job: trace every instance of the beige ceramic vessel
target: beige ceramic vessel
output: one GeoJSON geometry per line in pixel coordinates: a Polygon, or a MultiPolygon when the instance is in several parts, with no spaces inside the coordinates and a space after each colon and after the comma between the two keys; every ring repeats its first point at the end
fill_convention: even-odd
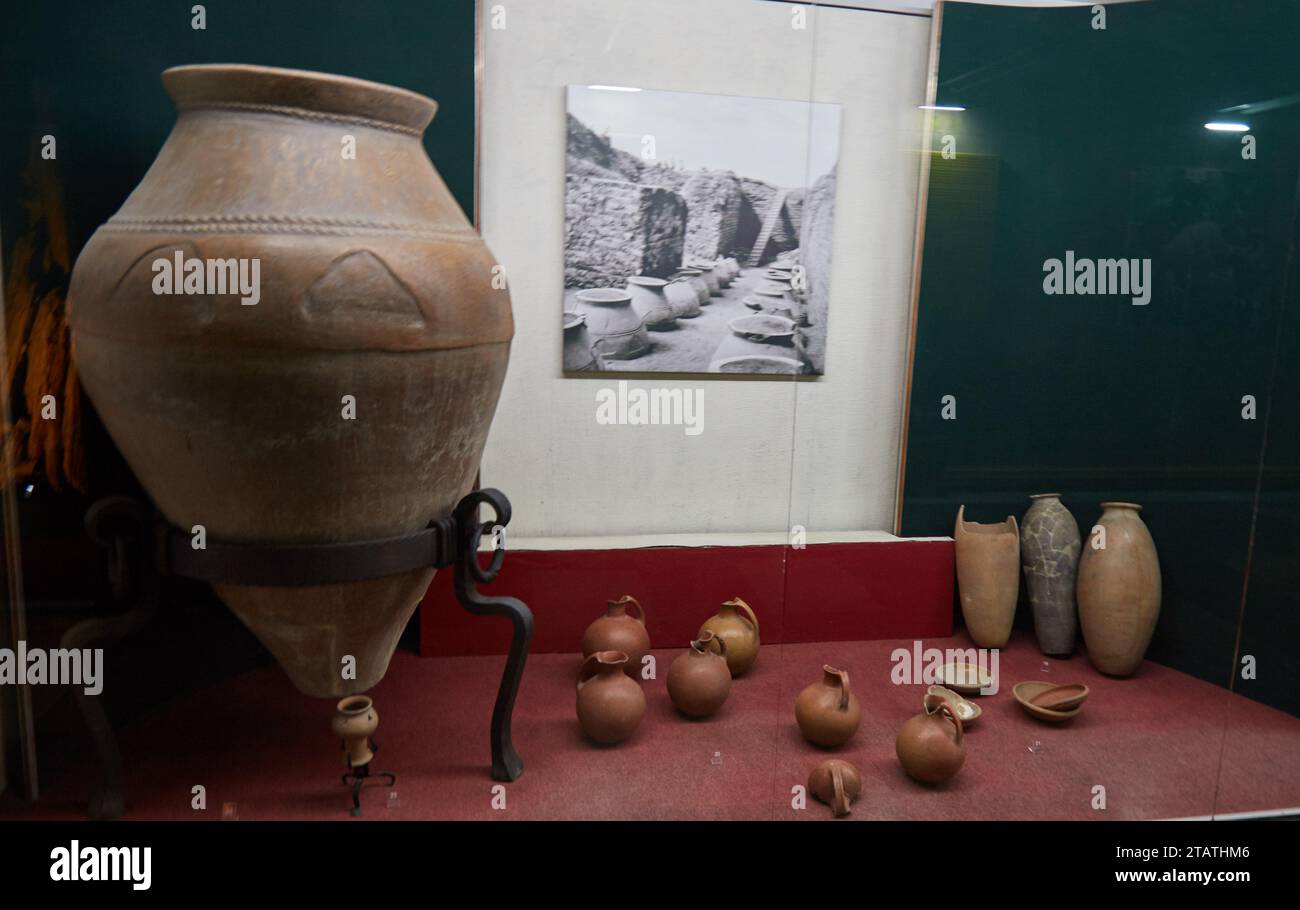
{"type": "Polygon", "coordinates": [[[332,724],[332,732],[342,740],[344,765],[351,768],[367,765],[373,757],[371,738],[376,730],[379,720],[371,699],[363,694],[344,698],[338,702],[332,724]]]}
{"type": "MultiPolygon", "coordinates": [[[[117,213],[92,236],[76,262],[68,297],[75,368],[102,421],[146,492],[171,524],[186,530],[202,524],[209,541],[266,545],[335,544],[408,535],[447,515],[472,487],[505,372],[513,328],[508,291],[494,287],[496,263],[433,167],[420,140],[437,104],[412,92],[347,77],[224,63],[168,69],[162,77],[179,117],[152,165],[117,213]],[[188,279],[168,292],[157,265],[179,259],[188,279]],[[258,293],[246,295],[230,287],[230,267],[242,266],[258,293]],[[340,154],[347,136],[355,137],[356,157],[340,154]]],[[[304,694],[335,698],[364,691],[382,679],[400,634],[431,581],[432,568],[380,578],[314,586],[214,585],[217,594],[260,639],[304,694]],[[347,657],[355,658],[355,679],[339,672],[347,657]]]]}
{"type": "Polygon", "coordinates": [[[954,531],[956,566],[961,607],[967,631],[977,646],[983,648],[1002,648],[1007,642],[1011,632],[1019,590],[1020,573],[1019,536],[1016,519],[1011,515],[998,524],[983,524],[964,520],[964,505],[959,508],[954,531]]]}
{"type": "Polygon", "coordinates": [[[702,638],[705,632],[711,632],[715,638],[710,647],[721,654],[725,643],[725,659],[733,677],[744,674],[752,667],[757,658],[760,647],[760,633],[758,619],[751,607],[741,598],[737,597],[722,604],[718,613],[709,619],[701,626],[697,638],[702,638]]]}
{"type": "Polygon", "coordinates": [[[1139,668],[1155,630],[1161,604],[1161,573],[1153,539],[1139,515],[1140,505],[1124,502],[1102,502],[1103,513],[1094,528],[1084,539],[1078,572],[1077,591],[1080,625],[1089,659],[1100,672],[1115,676],[1130,676],[1139,668]]]}

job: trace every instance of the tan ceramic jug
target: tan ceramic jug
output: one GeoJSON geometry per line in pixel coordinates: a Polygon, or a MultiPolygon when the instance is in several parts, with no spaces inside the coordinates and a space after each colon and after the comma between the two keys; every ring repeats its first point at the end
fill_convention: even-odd
{"type": "Polygon", "coordinates": [[[697,637],[702,637],[705,632],[712,632],[715,639],[711,647],[720,654],[724,641],[726,649],[725,659],[733,676],[738,676],[748,671],[756,661],[760,645],[759,622],[754,612],[744,600],[737,597],[722,604],[718,613],[702,624],[697,637]],[[737,613],[737,607],[744,612],[743,616],[737,613]]]}
{"type": "Polygon", "coordinates": [[[366,696],[358,695],[345,698],[338,702],[331,727],[334,734],[342,740],[344,764],[350,768],[360,767],[369,763],[373,757],[371,738],[377,728],[379,719],[371,699],[366,696]]]}
{"type": "Polygon", "coordinates": [[[826,665],[822,679],[806,687],[796,699],[795,712],[798,724],[806,739],[817,745],[830,748],[841,746],[853,736],[860,724],[861,712],[858,700],[851,690],[847,671],[826,665]]]}
{"type": "Polygon", "coordinates": [[[625,670],[629,676],[638,677],[643,664],[643,659],[650,649],[650,641],[646,625],[646,614],[643,606],[632,595],[625,595],[619,599],[608,602],[606,614],[596,619],[587,627],[582,640],[582,652],[584,659],[600,651],[620,651],[628,655],[625,670]],[[628,606],[635,606],[637,615],[633,616],[628,613],[628,606]]]}
{"type": "Polygon", "coordinates": [[[938,784],[948,780],[958,772],[964,762],[963,727],[961,721],[948,702],[941,695],[927,694],[924,699],[924,712],[909,719],[901,728],[896,738],[896,754],[906,773],[921,783],[938,784]]]}
{"type": "Polygon", "coordinates": [[[716,712],[728,697],[731,685],[731,674],[725,660],[725,642],[719,642],[723,654],[715,653],[711,647],[714,637],[712,632],[704,631],[698,639],[692,642],[688,650],[673,660],[667,676],[667,689],[671,700],[679,711],[691,717],[706,717],[716,712]]]}
{"type": "Polygon", "coordinates": [[[834,816],[839,817],[849,814],[851,804],[861,794],[861,777],[855,766],[841,759],[829,759],[818,764],[810,774],[807,785],[809,793],[822,802],[830,806],[834,816]]]}
{"type": "Polygon", "coordinates": [[[983,648],[1002,648],[1010,637],[1019,592],[1020,574],[1020,540],[1016,519],[1011,515],[998,524],[982,524],[964,520],[964,505],[959,508],[954,531],[956,566],[962,613],[968,634],[977,646],[983,648]]]}
{"type": "Polygon", "coordinates": [[[1161,575],[1154,541],[1139,515],[1140,505],[1123,502],[1103,502],[1103,515],[1084,541],[1078,569],[1077,592],[1080,624],[1089,658],[1098,670],[1108,675],[1125,676],[1133,674],[1140,666],[1155,629],[1161,603],[1161,575]]]}
{"type": "Polygon", "coordinates": [[[614,744],[622,742],[632,736],[644,715],[646,700],[640,686],[623,672],[628,655],[617,651],[602,651],[589,656],[582,666],[577,683],[577,714],[581,727],[590,738],[601,744],[614,744]]]}

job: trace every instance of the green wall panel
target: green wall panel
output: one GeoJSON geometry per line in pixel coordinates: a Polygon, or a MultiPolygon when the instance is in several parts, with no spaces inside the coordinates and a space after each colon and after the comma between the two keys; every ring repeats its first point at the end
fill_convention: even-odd
{"type": "MultiPolygon", "coordinates": [[[[1160,1],[1107,6],[1106,29],[1095,29],[1090,8],[1036,10],[945,4],[936,102],[968,109],[936,113],[902,507],[903,534],[949,533],[961,502],[972,520],[989,521],[1026,511],[1029,493],[1058,490],[1086,533],[1105,498],[1137,501],[1157,543],[1164,575],[1164,607],[1149,657],[1225,686],[1230,684],[1249,557],[1255,543],[1254,577],[1294,593],[1300,540],[1296,497],[1297,421],[1296,283],[1289,280],[1300,153],[1300,6],[1276,0],[1245,4],[1160,1]],[[1128,296],[1045,295],[1044,262],[1068,252],[1079,258],[1151,259],[1151,302],[1135,307],[1128,296]],[[1210,120],[1244,120],[1256,144],[1256,158],[1243,159],[1240,135],[1205,130],[1210,120]],[[1262,480],[1269,519],[1256,528],[1256,494],[1262,480]],[[957,398],[957,419],[943,420],[940,401],[947,394],[957,398]],[[1256,396],[1258,419],[1242,420],[1242,396],[1256,396]],[[1290,356],[1274,357],[1279,336],[1291,344],[1290,356]],[[1286,564],[1260,565],[1261,547],[1286,564]],[[957,157],[939,154],[946,135],[957,157]]],[[[1294,684],[1288,692],[1256,686],[1256,697],[1300,712],[1300,697],[1294,684]]],[[[1251,600],[1243,627],[1271,639],[1264,608],[1251,600]]],[[[1294,621],[1274,628],[1300,644],[1294,621]]]]}
{"type": "Polygon", "coordinates": [[[191,4],[146,0],[112,4],[96,0],[50,0],[46,2],[8,4],[0,42],[0,223],[9,252],[13,233],[23,228],[20,177],[43,133],[56,135],[73,253],[80,249],[94,229],[116,210],[153,161],[176,117],[158,76],[164,68],[187,63],[247,63],[323,71],[373,80],[413,90],[436,99],[441,107],[425,138],[426,149],[466,213],[472,210],[474,130],[474,0],[378,0],[364,3],[336,0],[291,3],[241,0],[206,3],[206,30],[191,28],[191,4]]]}

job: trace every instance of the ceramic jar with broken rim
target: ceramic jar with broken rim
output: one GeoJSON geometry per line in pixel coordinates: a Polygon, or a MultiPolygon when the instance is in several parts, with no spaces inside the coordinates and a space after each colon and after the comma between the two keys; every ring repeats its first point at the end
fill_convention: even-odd
{"type": "Polygon", "coordinates": [[[670,666],[667,678],[667,690],[673,704],[682,714],[698,718],[707,717],[717,712],[725,702],[731,689],[732,677],[725,660],[725,641],[717,640],[722,653],[713,650],[715,635],[706,629],[690,646],[686,652],[676,657],[670,666]]]}
{"type": "Polygon", "coordinates": [[[1020,567],[1020,541],[1016,519],[1012,515],[997,524],[983,524],[965,520],[963,504],[957,515],[954,532],[956,567],[961,608],[967,632],[979,648],[1000,648],[1006,645],[1011,633],[1019,591],[1020,567]]]}
{"type": "Polygon", "coordinates": [[[809,775],[807,786],[808,792],[820,801],[830,806],[835,817],[841,817],[851,813],[851,805],[860,795],[862,786],[861,777],[856,767],[850,763],[841,759],[829,759],[818,764],[809,775]]]}
{"type": "Polygon", "coordinates": [[[965,756],[963,723],[949,703],[939,694],[927,694],[923,700],[924,711],[906,721],[900,729],[896,739],[896,756],[908,775],[919,782],[929,784],[943,783],[953,777],[963,765],[965,756]]]}

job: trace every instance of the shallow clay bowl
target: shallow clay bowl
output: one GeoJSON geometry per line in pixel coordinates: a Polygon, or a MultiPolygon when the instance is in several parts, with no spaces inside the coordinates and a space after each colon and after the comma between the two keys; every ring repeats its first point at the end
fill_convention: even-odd
{"type": "Polygon", "coordinates": [[[1032,703],[1033,698],[1053,689],[1058,688],[1055,684],[1036,681],[1018,683],[1013,689],[1015,697],[1025,711],[1037,719],[1051,723],[1058,723],[1071,719],[1081,711],[1082,705],[1066,710],[1055,710],[1039,706],[1032,703]]]}
{"type": "Polygon", "coordinates": [[[966,699],[946,686],[932,685],[927,688],[927,694],[938,695],[946,700],[965,726],[975,722],[982,714],[982,708],[974,702],[966,699]]]}
{"type": "Polygon", "coordinates": [[[1057,711],[1064,711],[1081,706],[1086,701],[1090,691],[1087,686],[1082,684],[1059,685],[1044,691],[1030,699],[1035,706],[1057,711]]]}
{"type": "Polygon", "coordinates": [[[952,690],[963,695],[979,694],[980,690],[992,684],[992,678],[986,671],[982,671],[976,664],[962,663],[948,663],[941,669],[941,678],[943,685],[952,690]]]}

